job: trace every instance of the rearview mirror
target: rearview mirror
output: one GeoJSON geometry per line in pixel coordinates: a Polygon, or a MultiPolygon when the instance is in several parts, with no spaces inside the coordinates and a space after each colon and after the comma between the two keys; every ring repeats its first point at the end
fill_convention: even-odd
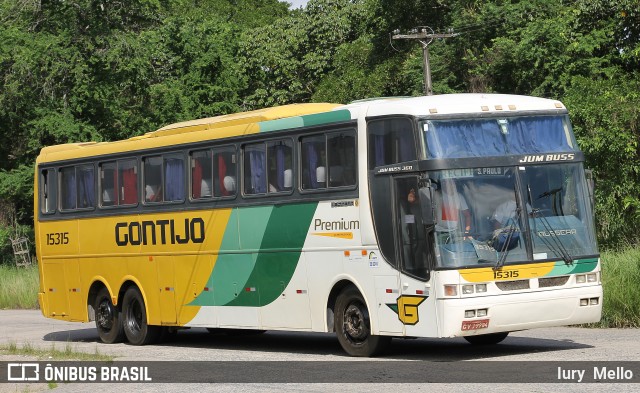
{"type": "Polygon", "coordinates": [[[592,208],[595,206],[595,181],[594,174],[592,169],[585,169],[585,174],[587,182],[588,189],[590,200],[591,200],[592,208]]]}
{"type": "Polygon", "coordinates": [[[424,186],[418,189],[418,196],[420,203],[422,223],[427,226],[431,226],[435,224],[432,202],[432,188],[428,186],[424,186]]]}

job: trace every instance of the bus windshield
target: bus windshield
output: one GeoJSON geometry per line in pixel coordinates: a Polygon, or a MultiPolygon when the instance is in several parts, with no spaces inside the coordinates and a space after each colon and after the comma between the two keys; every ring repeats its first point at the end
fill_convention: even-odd
{"type": "Polygon", "coordinates": [[[539,116],[452,120],[430,120],[421,122],[421,128],[426,149],[426,158],[455,158],[497,156],[550,152],[569,152],[578,150],[567,115],[539,116]]]}
{"type": "Polygon", "coordinates": [[[434,195],[436,255],[439,267],[468,267],[483,264],[499,265],[507,263],[535,260],[564,259],[596,254],[595,239],[583,171],[581,163],[522,167],[497,167],[434,171],[429,173],[434,195]]]}

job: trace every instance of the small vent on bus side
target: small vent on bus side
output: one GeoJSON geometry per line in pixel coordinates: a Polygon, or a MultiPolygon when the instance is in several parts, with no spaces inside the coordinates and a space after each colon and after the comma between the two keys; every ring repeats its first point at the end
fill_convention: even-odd
{"type": "Polygon", "coordinates": [[[538,278],[539,288],[552,287],[565,285],[568,281],[570,276],[558,276],[560,277],[538,278]]]}
{"type": "Polygon", "coordinates": [[[497,287],[501,290],[506,291],[520,290],[525,289],[529,289],[530,285],[529,280],[519,280],[515,281],[509,281],[497,282],[495,283],[497,287]]]}

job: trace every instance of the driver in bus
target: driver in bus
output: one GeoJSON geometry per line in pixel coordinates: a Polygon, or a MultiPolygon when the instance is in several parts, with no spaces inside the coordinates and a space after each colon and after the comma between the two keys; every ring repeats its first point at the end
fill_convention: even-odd
{"type": "MultiPolygon", "coordinates": [[[[519,219],[518,214],[518,209],[517,204],[512,194],[511,197],[498,205],[492,217],[491,217],[494,224],[494,229],[497,229],[505,227],[509,225],[516,225],[519,219]]],[[[527,202],[527,213],[531,214],[532,210],[531,207],[527,202]]]]}
{"type": "Polygon", "coordinates": [[[436,232],[443,234],[445,242],[450,241],[453,234],[462,233],[462,237],[466,239],[470,238],[471,222],[471,214],[464,196],[458,192],[455,182],[450,179],[442,179],[440,192],[436,192],[436,224],[435,228],[436,232]]]}

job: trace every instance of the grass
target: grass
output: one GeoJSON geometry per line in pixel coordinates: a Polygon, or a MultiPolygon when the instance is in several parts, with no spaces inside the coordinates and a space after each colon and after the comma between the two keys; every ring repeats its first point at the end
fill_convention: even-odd
{"type": "MultiPolygon", "coordinates": [[[[640,247],[616,251],[603,252],[601,256],[602,264],[602,279],[604,292],[603,317],[599,323],[587,325],[592,327],[635,328],[640,328],[640,247]]],[[[0,265],[0,309],[37,309],[38,277],[37,266],[26,268],[17,268],[4,265],[0,265]]]]}
{"type": "Polygon", "coordinates": [[[640,248],[629,248],[624,250],[613,252],[603,252],[601,256],[602,266],[602,280],[604,293],[603,314],[601,321],[593,326],[598,327],[631,328],[640,328],[640,248]]]}
{"type": "Polygon", "coordinates": [[[54,343],[50,349],[43,349],[34,347],[29,343],[25,343],[20,347],[14,342],[10,342],[9,344],[0,346],[0,352],[10,355],[19,355],[33,357],[43,360],[70,360],[93,361],[113,361],[114,357],[109,355],[101,354],[96,346],[94,353],[81,352],[74,349],[70,343],[66,343],[65,347],[61,350],[56,348],[54,343]]]}
{"type": "Polygon", "coordinates": [[[25,268],[18,268],[14,266],[0,265],[0,309],[38,309],[37,294],[39,290],[39,278],[37,265],[25,268]]]}

